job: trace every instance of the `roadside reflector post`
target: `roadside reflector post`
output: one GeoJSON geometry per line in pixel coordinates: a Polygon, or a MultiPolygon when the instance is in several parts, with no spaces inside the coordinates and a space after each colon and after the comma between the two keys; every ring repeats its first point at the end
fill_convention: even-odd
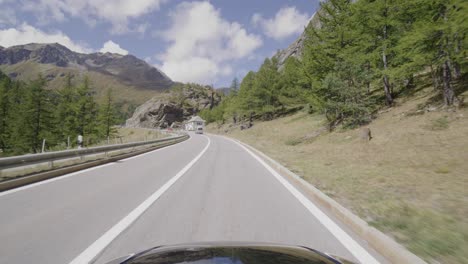
{"type": "Polygon", "coordinates": [[[82,135],[78,135],[77,137],[78,149],[81,149],[83,146],[83,137],[82,135]]]}

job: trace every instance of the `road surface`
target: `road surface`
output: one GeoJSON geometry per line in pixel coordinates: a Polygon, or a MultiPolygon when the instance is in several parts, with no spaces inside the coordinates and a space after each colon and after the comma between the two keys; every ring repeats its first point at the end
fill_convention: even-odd
{"type": "Polygon", "coordinates": [[[207,241],[250,241],[282,243],[307,246],[356,261],[372,263],[388,263],[348,229],[328,214],[333,222],[331,227],[322,216],[314,215],[305,204],[311,201],[302,201],[267,169],[264,165],[237,143],[219,136],[191,135],[190,139],[181,143],[138,156],[6,192],[0,193],[0,263],[84,263],[90,260],[95,263],[103,263],[124,255],[158,245],[163,245],[207,241]]]}

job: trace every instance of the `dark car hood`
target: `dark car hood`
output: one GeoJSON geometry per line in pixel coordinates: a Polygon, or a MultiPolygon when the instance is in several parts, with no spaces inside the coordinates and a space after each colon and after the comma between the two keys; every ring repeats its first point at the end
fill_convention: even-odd
{"type": "Polygon", "coordinates": [[[230,242],[226,243],[216,242],[202,243],[186,244],[170,246],[161,246],[153,248],[128,256],[120,258],[108,263],[113,264],[121,263],[130,264],[142,263],[149,264],[157,264],[161,263],[168,264],[177,264],[181,263],[188,264],[277,264],[315,264],[339,264],[341,263],[352,264],[352,263],[306,247],[281,245],[264,243],[230,242]]]}

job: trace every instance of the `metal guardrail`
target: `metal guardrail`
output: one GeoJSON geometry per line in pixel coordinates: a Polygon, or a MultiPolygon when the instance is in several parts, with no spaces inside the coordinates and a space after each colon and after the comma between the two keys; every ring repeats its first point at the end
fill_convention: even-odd
{"type": "Polygon", "coordinates": [[[141,146],[167,142],[181,139],[187,137],[187,135],[182,135],[178,136],[165,138],[149,141],[144,141],[129,143],[111,145],[87,148],[68,150],[44,153],[36,154],[30,154],[10,157],[0,158],[0,170],[6,168],[25,166],[36,163],[53,161],[58,160],[70,158],[74,158],[92,154],[104,153],[106,152],[124,149],[141,146]]]}

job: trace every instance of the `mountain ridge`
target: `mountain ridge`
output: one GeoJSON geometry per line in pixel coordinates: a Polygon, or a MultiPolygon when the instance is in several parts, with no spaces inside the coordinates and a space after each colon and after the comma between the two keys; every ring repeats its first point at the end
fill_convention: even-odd
{"type": "MultiPolygon", "coordinates": [[[[161,71],[133,55],[122,55],[114,53],[103,53],[99,52],[86,54],[74,52],[62,45],[57,43],[48,43],[44,44],[32,43],[28,44],[13,46],[6,48],[0,49],[0,65],[4,67],[12,66],[25,62],[33,62],[61,68],[71,68],[82,72],[87,71],[97,72],[103,74],[116,78],[125,84],[144,89],[159,90],[166,90],[175,83],[161,71]]],[[[22,74],[17,72],[9,75],[14,78],[18,77],[22,74]]]]}

